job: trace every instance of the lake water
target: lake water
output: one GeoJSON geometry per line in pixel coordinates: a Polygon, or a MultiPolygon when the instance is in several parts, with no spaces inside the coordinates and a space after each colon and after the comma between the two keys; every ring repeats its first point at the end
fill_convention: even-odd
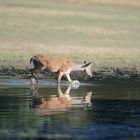
{"type": "Polygon", "coordinates": [[[72,139],[79,140],[77,139],[106,140],[140,140],[140,81],[118,81],[114,80],[102,81],[97,81],[90,83],[82,83],[79,88],[75,88],[68,85],[64,83],[58,88],[55,81],[51,81],[47,82],[43,81],[39,82],[37,86],[31,86],[29,80],[0,80],[0,140],[18,140],[22,139],[24,140],[29,139],[33,140],[58,139],[72,139]]]}

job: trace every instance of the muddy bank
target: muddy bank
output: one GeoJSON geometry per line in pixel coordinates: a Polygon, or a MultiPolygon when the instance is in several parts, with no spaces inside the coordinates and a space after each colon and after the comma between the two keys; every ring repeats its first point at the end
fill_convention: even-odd
{"type": "MultiPolygon", "coordinates": [[[[86,72],[75,72],[71,73],[71,77],[72,79],[85,80],[95,80],[112,79],[140,79],[140,70],[132,69],[128,69],[126,68],[122,69],[116,68],[118,69],[109,68],[111,69],[105,68],[101,68],[103,69],[97,69],[97,70],[93,72],[93,77],[91,78],[88,76],[87,76],[86,72]]],[[[12,78],[16,78],[29,79],[31,76],[30,72],[30,68],[20,69],[19,69],[12,67],[0,67],[0,78],[2,79],[12,78]]],[[[46,72],[43,72],[45,73],[39,75],[39,78],[44,79],[46,78],[51,79],[57,79],[57,74],[50,73],[46,72]]]]}

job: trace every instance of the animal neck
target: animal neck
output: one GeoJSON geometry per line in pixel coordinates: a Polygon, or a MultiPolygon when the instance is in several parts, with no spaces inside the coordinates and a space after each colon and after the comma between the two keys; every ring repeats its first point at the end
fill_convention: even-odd
{"type": "Polygon", "coordinates": [[[82,69],[82,64],[75,64],[72,68],[71,72],[72,71],[80,71],[78,70],[83,71],[84,69],[83,67],[82,69]]]}

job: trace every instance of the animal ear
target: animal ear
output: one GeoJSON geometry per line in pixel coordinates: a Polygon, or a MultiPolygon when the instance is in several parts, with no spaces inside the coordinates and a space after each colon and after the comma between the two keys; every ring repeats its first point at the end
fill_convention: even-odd
{"type": "MultiPolygon", "coordinates": [[[[92,64],[94,63],[92,62],[88,63],[86,63],[81,67],[83,68],[87,67],[92,64]]],[[[85,60],[84,62],[86,62],[85,60]]]]}
{"type": "Polygon", "coordinates": [[[87,63],[85,59],[84,64],[86,64],[87,63]]]}

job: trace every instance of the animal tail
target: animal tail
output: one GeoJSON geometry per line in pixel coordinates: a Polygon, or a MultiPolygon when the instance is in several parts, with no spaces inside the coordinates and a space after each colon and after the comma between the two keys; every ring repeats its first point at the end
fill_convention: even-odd
{"type": "Polygon", "coordinates": [[[34,66],[38,64],[39,62],[38,57],[34,56],[30,59],[30,65],[32,63],[34,66]]]}
{"type": "Polygon", "coordinates": [[[43,63],[40,57],[38,56],[33,56],[30,60],[30,65],[32,63],[35,68],[38,67],[42,67],[43,65],[43,63]]]}
{"type": "Polygon", "coordinates": [[[35,58],[34,59],[34,55],[30,60],[30,65],[32,63],[35,58]]]}

